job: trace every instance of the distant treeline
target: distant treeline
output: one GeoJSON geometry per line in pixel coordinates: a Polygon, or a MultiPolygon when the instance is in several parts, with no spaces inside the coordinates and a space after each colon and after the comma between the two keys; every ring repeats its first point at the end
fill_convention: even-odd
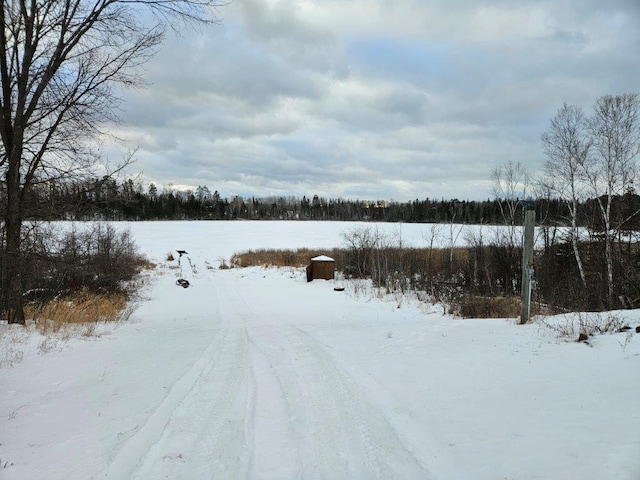
{"type": "MultiPolygon", "coordinates": [[[[27,192],[26,212],[30,218],[45,220],[251,220],[317,220],[428,223],[505,224],[504,205],[500,199],[488,199],[483,201],[419,199],[405,202],[338,199],[321,197],[317,195],[300,197],[288,196],[223,198],[217,191],[201,185],[195,190],[180,190],[163,187],[159,189],[153,184],[146,186],[131,180],[120,182],[110,178],[81,182],[49,182],[27,192]]],[[[539,199],[535,201],[538,223],[564,224],[566,220],[565,203],[557,199],[539,199]]],[[[640,210],[640,197],[632,191],[614,201],[614,207],[622,216],[627,211],[640,210]]],[[[594,228],[596,203],[587,201],[582,204],[580,224],[594,228]]],[[[626,228],[640,230],[640,215],[627,222],[626,228]]]]}

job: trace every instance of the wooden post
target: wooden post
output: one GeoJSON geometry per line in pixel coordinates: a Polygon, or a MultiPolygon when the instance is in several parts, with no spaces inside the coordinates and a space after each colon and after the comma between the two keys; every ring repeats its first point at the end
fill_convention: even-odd
{"type": "Polygon", "coordinates": [[[523,243],[522,270],[521,295],[521,311],[520,324],[524,324],[528,323],[530,319],[531,303],[531,294],[533,271],[533,254],[535,215],[534,205],[533,201],[523,201],[525,221],[523,243]]]}

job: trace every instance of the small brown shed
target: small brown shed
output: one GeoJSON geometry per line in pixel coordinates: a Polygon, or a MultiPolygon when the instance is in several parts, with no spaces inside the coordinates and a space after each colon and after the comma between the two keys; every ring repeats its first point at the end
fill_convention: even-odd
{"type": "Polygon", "coordinates": [[[306,267],[307,283],[315,279],[326,279],[324,280],[334,279],[335,265],[335,260],[332,258],[325,255],[321,255],[311,259],[311,263],[306,267]]]}

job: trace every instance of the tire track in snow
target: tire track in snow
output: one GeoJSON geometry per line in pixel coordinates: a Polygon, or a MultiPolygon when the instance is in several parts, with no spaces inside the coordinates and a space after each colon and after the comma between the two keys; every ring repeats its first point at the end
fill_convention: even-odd
{"type": "Polygon", "coordinates": [[[252,377],[255,382],[255,401],[253,406],[251,422],[254,428],[252,450],[250,455],[252,459],[250,478],[271,479],[296,478],[307,478],[303,474],[307,469],[310,458],[315,458],[305,439],[305,429],[294,429],[292,423],[305,417],[295,407],[294,397],[300,397],[299,392],[292,395],[289,384],[293,381],[295,387],[296,375],[290,359],[283,359],[282,336],[278,329],[268,325],[271,320],[255,313],[247,300],[248,294],[244,282],[229,278],[219,285],[220,296],[227,300],[221,308],[227,321],[246,328],[250,344],[250,356],[252,377]]]}
{"type": "Polygon", "coordinates": [[[318,478],[360,478],[399,479],[412,478],[429,479],[433,476],[402,443],[393,427],[378,408],[369,401],[352,379],[343,373],[315,339],[298,328],[289,326],[282,329],[297,362],[300,377],[305,384],[306,396],[304,400],[311,415],[312,432],[320,457],[318,478]]]}
{"type": "Polygon", "coordinates": [[[191,478],[256,478],[265,479],[298,478],[312,479],[359,478],[373,479],[410,478],[428,479],[433,477],[407,449],[382,413],[363,393],[351,377],[340,369],[317,340],[293,326],[279,323],[277,316],[256,315],[247,299],[252,297],[251,278],[245,282],[219,276],[211,285],[219,298],[224,299],[217,309],[224,327],[195,364],[172,388],[166,399],[136,434],[125,442],[107,467],[96,478],[124,479],[191,478]]]}
{"type": "Polygon", "coordinates": [[[310,455],[301,455],[301,449],[305,451],[305,436],[300,434],[303,430],[293,428],[297,415],[295,408],[295,402],[291,399],[290,390],[287,386],[287,381],[295,380],[295,374],[290,365],[283,364],[271,350],[278,347],[277,332],[257,327],[252,329],[250,333],[252,368],[255,372],[256,384],[256,399],[254,411],[255,416],[253,424],[255,428],[252,456],[253,460],[251,478],[270,479],[295,478],[304,478],[305,465],[310,455]]]}
{"type": "MultiPolygon", "coordinates": [[[[227,465],[225,458],[233,458],[233,449],[251,451],[244,446],[253,430],[246,422],[252,418],[245,413],[252,409],[255,382],[251,382],[251,373],[248,369],[249,364],[246,331],[226,327],[226,319],[222,318],[222,327],[190,369],[171,387],[166,397],[145,422],[131,437],[124,441],[105,467],[92,478],[117,480],[131,478],[139,472],[150,471],[150,465],[156,465],[159,455],[164,464],[168,462],[179,466],[185,459],[184,449],[159,454],[171,445],[175,437],[184,434],[190,438],[198,438],[204,427],[199,430],[192,424],[181,429],[172,437],[177,421],[195,418],[186,412],[196,410],[209,402],[215,406],[217,401],[219,406],[210,411],[211,417],[204,416],[210,426],[214,418],[226,418],[222,415],[234,410],[228,405],[233,404],[238,395],[245,396],[243,403],[246,411],[240,414],[236,411],[226,424],[222,422],[215,425],[221,438],[228,441],[224,448],[216,449],[217,454],[213,454],[211,459],[199,462],[203,465],[212,465],[212,471],[237,469],[237,479],[243,469],[246,473],[250,468],[250,459],[239,453],[232,465],[227,465]],[[219,387],[217,392],[203,390],[209,383],[214,383],[219,387]],[[236,436],[240,416],[244,426],[241,437],[236,436]],[[229,447],[242,438],[242,448],[229,447]],[[228,407],[224,412],[221,405],[228,407]]],[[[211,289],[213,309],[211,316],[219,315],[220,305],[215,289],[211,289]]],[[[203,446],[191,446],[197,455],[203,455],[203,446]]],[[[166,478],[167,465],[163,465],[162,478],[166,478]]],[[[201,423],[204,417],[199,414],[194,422],[201,423]]],[[[150,472],[148,478],[154,478],[150,472]]]]}
{"type": "Polygon", "coordinates": [[[237,281],[225,283],[226,292],[224,297],[231,300],[229,306],[247,327],[250,343],[252,367],[256,373],[255,437],[252,478],[300,478],[311,479],[362,478],[373,479],[412,478],[429,479],[433,477],[400,440],[394,428],[375,405],[369,401],[352,379],[340,369],[317,341],[312,336],[293,326],[278,323],[276,319],[255,314],[246,298],[251,298],[251,284],[237,281]],[[283,452],[273,458],[273,450],[283,452]]]}
{"type": "Polygon", "coordinates": [[[253,407],[253,386],[250,378],[248,341],[245,329],[231,329],[221,345],[217,360],[211,363],[192,389],[183,399],[172,414],[161,437],[150,449],[132,478],[141,480],[164,478],[246,478],[250,469],[251,458],[252,428],[248,422],[252,417],[250,412],[253,407]]]}
{"type": "Polygon", "coordinates": [[[141,460],[147,453],[151,447],[162,435],[173,413],[181,402],[195,386],[206,370],[210,368],[218,359],[220,348],[228,334],[229,331],[221,330],[190,369],[173,385],[164,400],[148,418],[143,426],[137,430],[135,434],[124,442],[105,468],[93,478],[100,479],[105,478],[117,480],[131,477],[141,460]]]}
{"type": "Polygon", "coordinates": [[[278,324],[276,319],[256,314],[247,299],[251,297],[250,287],[242,280],[229,279],[220,285],[221,297],[228,300],[221,308],[230,322],[235,319],[237,325],[246,326],[250,342],[252,370],[256,380],[256,399],[254,409],[254,437],[251,478],[269,479],[296,478],[317,478],[319,461],[318,452],[311,435],[310,413],[303,402],[305,383],[298,376],[295,358],[290,352],[290,347],[278,324]]]}

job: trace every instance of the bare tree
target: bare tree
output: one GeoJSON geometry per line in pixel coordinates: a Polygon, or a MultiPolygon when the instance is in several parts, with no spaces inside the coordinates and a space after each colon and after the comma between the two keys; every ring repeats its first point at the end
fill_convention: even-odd
{"type": "Polygon", "coordinates": [[[583,168],[591,193],[596,200],[601,217],[605,250],[605,258],[607,274],[607,290],[609,307],[613,308],[614,298],[614,277],[612,245],[616,235],[615,229],[620,225],[613,225],[612,214],[612,204],[615,196],[621,196],[632,186],[638,169],[636,160],[640,150],[640,100],[637,94],[623,94],[614,96],[609,95],[599,98],[593,108],[594,112],[588,123],[588,129],[593,145],[588,156],[584,160],[583,168]]]}
{"type": "Polygon", "coordinates": [[[379,263],[375,265],[374,251],[380,247],[381,235],[379,230],[368,227],[358,227],[342,233],[342,237],[345,242],[350,253],[350,258],[348,262],[351,273],[358,277],[362,277],[373,274],[375,270],[381,270],[379,263]]]}
{"type": "Polygon", "coordinates": [[[508,242],[511,247],[516,246],[519,242],[515,227],[519,222],[516,218],[516,214],[518,210],[519,202],[525,199],[529,192],[530,176],[527,168],[518,161],[516,162],[510,160],[504,164],[496,166],[492,172],[490,178],[492,182],[492,192],[494,197],[498,202],[500,210],[504,223],[508,228],[508,242]]]}
{"type": "Polygon", "coordinates": [[[586,162],[591,143],[587,135],[587,120],[581,108],[564,103],[551,121],[549,128],[542,136],[543,149],[547,159],[543,166],[544,176],[544,187],[557,196],[565,203],[569,214],[570,230],[570,240],[583,287],[587,288],[585,273],[579,247],[578,208],[580,201],[586,198],[585,186],[584,182],[586,162]]]}
{"type": "Polygon", "coordinates": [[[140,84],[139,69],[156,52],[166,28],[217,22],[214,0],[0,0],[2,27],[0,31],[0,72],[2,92],[0,98],[0,176],[4,184],[3,210],[5,231],[4,246],[3,290],[9,323],[25,323],[22,302],[22,263],[21,236],[26,195],[34,186],[51,180],[90,173],[91,167],[100,159],[93,142],[106,120],[117,120],[118,86],[135,86],[140,84]]]}

